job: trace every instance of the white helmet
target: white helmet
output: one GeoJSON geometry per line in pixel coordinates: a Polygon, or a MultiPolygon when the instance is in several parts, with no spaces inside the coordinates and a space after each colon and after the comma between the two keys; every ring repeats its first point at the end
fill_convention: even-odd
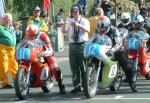
{"type": "Polygon", "coordinates": [[[143,27],[145,23],[144,20],[144,18],[140,15],[138,15],[134,17],[132,21],[133,24],[135,24],[135,28],[138,28],[136,29],[143,27]]]}
{"type": "Polygon", "coordinates": [[[140,15],[136,15],[138,16],[135,16],[135,18],[133,18],[132,22],[135,23],[140,23],[144,22],[144,18],[140,15]]]}
{"type": "Polygon", "coordinates": [[[128,25],[131,21],[131,17],[129,13],[127,12],[125,12],[121,14],[121,21],[124,26],[128,25]]]}

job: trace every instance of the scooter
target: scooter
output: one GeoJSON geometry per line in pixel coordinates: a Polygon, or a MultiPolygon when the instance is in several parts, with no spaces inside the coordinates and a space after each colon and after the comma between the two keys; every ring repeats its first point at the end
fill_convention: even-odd
{"type": "Polygon", "coordinates": [[[94,35],[87,43],[84,49],[84,56],[86,60],[86,71],[85,75],[84,92],[86,97],[91,98],[95,96],[97,89],[97,87],[101,89],[109,88],[111,92],[112,91],[117,91],[120,87],[122,79],[122,70],[119,66],[117,62],[117,61],[114,60],[108,57],[109,58],[105,58],[102,56],[106,54],[106,50],[105,46],[99,44],[95,42],[97,38],[98,35],[94,35]]]}
{"type": "Polygon", "coordinates": [[[42,42],[40,40],[36,39],[37,40],[23,40],[18,46],[16,52],[16,59],[19,65],[19,66],[15,81],[15,92],[18,98],[21,100],[25,99],[29,94],[29,88],[34,88],[41,87],[41,88],[45,94],[51,91],[53,87],[53,76],[50,70],[47,62],[44,56],[40,55],[40,54],[43,50],[42,42]]]}
{"type": "Polygon", "coordinates": [[[136,34],[137,33],[141,33],[143,32],[139,32],[135,31],[133,34],[133,36],[131,37],[125,38],[124,43],[123,42],[125,50],[128,55],[128,57],[131,62],[136,73],[136,75],[140,74],[138,75],[145,77],[148,81],[150,78],[150,51],[149,53],[146,49],[146,41],[144,36],[142,36],[139,40],[135,35],[134,37],[134,33],[137,35],[143,35],[141,34],[136,34]]]}

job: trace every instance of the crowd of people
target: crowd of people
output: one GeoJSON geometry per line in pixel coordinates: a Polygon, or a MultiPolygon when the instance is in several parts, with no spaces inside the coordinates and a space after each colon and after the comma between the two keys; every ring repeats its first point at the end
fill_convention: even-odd
{"type": "MultiPolygon", "coordinates": [[[[72,5],[70,12],[70,16],[67,18],[63,18],[63,14],[64,10],[60,8],[59,12],[55,18],[56,22],[56,27],[62,27],[62,32],[66,34],[69,38],[69,61],[72,74],[72,80],[74,88],[71,91],[71,93],[75,93],[82,92],[84,88],[85,66],[85,59],[83,53],[84,48],[89,38],[96,34],[100,35],[103,39],[103,40],[107,39],[105,43],[109,43],[109,41],[112,41],[112,48],[108,52],[110,54],[114,53],[114,56],[121,66],[126,74],[127,80],[133,92],[137,92],[136,83],[133,78],[134,78],[134,73],[130,64],[128,66],[128,62],[125,58],[123,62],[121,59],[127,57],[126,53],[120,49],[122,46],[120,39],[120,33],[118,28],[125,28],[131,32],[135,30],[142,31],[145,35],[150,34],[150,8],[142,8],[142,6],[140,3],[140,12],[132,15],[128,12],[123,12],[121,15],[121,23],[116,27],[111,24],[110,17],[110,12],[112,7],[107,0],[102,0],[101,7],[97,7],[95,10],[96,15],[89,18],[84,17],[82,14],[83,13],[81,5],[72,5]]],[[[20,30],[21,26],[21,22],[16,22],[12,25],[13,19],[11,13],[6,13],[3,19],[3,25],[0,25],[0,57],[1,55],[0,64],[0,81],[3,88],[12,88],[8,81],[8,70],[11,74],[14,81],[15,80],[15,76],[17,72],[18,68],[17,63],[15,59],[15,49],[17,44],[24,38],[33,39],[40,35],[40,39],[44,42],[44,44],[48,49],[42,54],[45,55],[52,50],[56,48],[57,31],[54,26],[53,22],[48,22],[48,25],[41,17],[40,19],[41,10],[38,6],[33,9],[33,16],[28,19],[27,23],[27,27],[25,36],[23,36],[23,32],[20,30]]],[[[47,57],[48,64],[57,80],[61,95],[62,94],[66,94],[65,87],[63,81],[63,77],[60,68],[56,62],[54,55],[47,57]]]]}

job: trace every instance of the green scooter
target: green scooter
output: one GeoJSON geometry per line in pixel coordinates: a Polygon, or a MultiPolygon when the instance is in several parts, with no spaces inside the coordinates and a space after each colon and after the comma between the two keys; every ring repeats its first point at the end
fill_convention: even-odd
{"type": "Polygon", "coordinates": [[[119,66],[117,62],[106,55],[106,50],[105,46],[99,44],[95,42],[96,36],[93,36],[90,40],[86,45],[84,49],[84,56],[86,60],[86,70],[85,77],[84,88],[84,92],[86,97],[91,98],[95,96],[97,89],[97,87],[101,89],[109,88],[112,91],[117,91],[120,87],[122,79],[123,74],[122,70],[119,66]]]}

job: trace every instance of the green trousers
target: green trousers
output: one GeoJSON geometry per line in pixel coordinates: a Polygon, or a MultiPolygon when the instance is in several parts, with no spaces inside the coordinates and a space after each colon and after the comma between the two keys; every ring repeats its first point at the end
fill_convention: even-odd
{"type": "Polygon", "coordinates": [[[84,83],[85,68],[85,62],[83,54],[85,45],[85,43],[81,44],[69,44],[69,59],[72,75],[72,80],[74,87],[80,86],[82,85],[83,87],[84,83]]]}

